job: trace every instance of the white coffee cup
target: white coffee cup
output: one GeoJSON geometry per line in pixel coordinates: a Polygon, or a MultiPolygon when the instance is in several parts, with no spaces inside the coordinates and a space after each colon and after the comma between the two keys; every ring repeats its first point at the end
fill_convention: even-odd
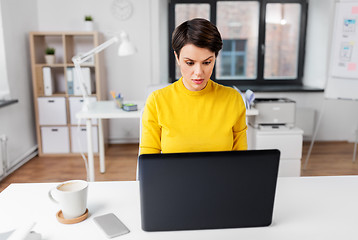
{"type": "Polygon", "coordinates": [[[87,200],[88,182],[81,180],[70,180],[72,181],[67,181],[60,184],[54,188],[50,190],[48,194],[51,200],[59,204],[62,211],[63,217],[66,219],[71,219],[76,218],[84,214],[86,211],[87,200]]]}

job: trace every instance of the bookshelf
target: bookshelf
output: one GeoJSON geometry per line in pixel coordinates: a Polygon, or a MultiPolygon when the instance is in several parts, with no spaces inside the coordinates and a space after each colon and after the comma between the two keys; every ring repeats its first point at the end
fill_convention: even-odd
{"type": "MultiPolygon", "coordinates": [[[[75,113],[81,109],[82,102],[82,98],[81,94],[74,92],[71,86],[75,80],[75,76],[74,65],[72,61],[72,57],[81,53],[84,53],[99,45],[101,36],[98,32],[84,32],[29,32],[31,64],[35,114],[37,139],[39,152],[39,156],[58,156],[79,155],[78,139],[81,139],[82,152],[86,152],[86,129],[82,121],[80,128],[77,128],[77,119],[75,119],[75,113]],[[55,48],[55,63],[49,65],[45,61],[45,49],[48,47],[55,48]],[[48,75],[44,80],[43,68],[49,68],[50,75],[52,80],[50,85],[48,75]],[[44,89],[50,86],[52,90],[50,94],[44,89]]],[[[81,65],[89,72],[89,78],[93,84],[91,96],[91,101],[103,100],[105,86],[101,62],[103,62],[103,57],[101,53],[95,55],[92,60],[81,65]]],[[[93,121],[94,135],[94,145],[98,145],[97,122],[93,121]]]]}

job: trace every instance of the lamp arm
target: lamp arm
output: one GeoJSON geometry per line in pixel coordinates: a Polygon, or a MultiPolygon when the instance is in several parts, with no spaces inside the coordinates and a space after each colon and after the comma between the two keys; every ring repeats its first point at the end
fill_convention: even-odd
{"type": "Polygon", "coordinates": [[[102,44],[83,54],[79,55],[73,57],[72,60],[74,64],[77,77],[78,77],[80,89],[81,90],[84,101],[83,107],[82,110],[84,111],[88,111],[89,100],[88,97],[89,94],[84,83],[83,77],[81,69],[80,64],[84,62],[97,53],[98,53],[110,46],[118,41],[118,37],[115,36],[110,39],[102,44]]]}
{"type": "Polygon", "coordinates": [[[84,62],[89,59],[89,58],[95,54],[100,52],[118,41],[118,37],[115,36],[100,45],[85,53],[80,55],[74,56],[72,59],[73,62],[76,63],[80,64],[84,62]]]}

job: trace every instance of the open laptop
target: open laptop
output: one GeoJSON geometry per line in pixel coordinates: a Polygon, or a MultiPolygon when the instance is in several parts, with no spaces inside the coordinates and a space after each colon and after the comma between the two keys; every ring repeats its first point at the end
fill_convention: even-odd
{"type": "Polygon", "coordinates": [[[139,174],[142,229],[146,231],[164,231],[252,227],[266,226],[271,225],[280,155],[279,150],[250,150],[248,151],[202,152],[192,153],[148,154],[139,155],[139,174]]]}

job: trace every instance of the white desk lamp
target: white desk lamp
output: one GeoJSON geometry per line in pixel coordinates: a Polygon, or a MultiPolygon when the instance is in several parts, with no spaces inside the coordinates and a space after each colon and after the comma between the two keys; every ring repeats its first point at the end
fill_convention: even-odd
{"type": "MultiPolygon", "coordinates": [[[[102,44],[83,54],[78,55],[73,57],[72,60],[74,64],[76,73],[78,78],[81,91],[83,96],[84,102],[82,110],[84,111],[88,111],[89,100],[88,96],[89,94],[83,79],[83,77],[80,65],[89,59],[96,54],[100,52],[115,43],[119,41],[118,37],[116,36],[110,39],[102,44]]],[[[136,50],[135,46],[129,41],[128,36],[123,30],[120,34],[120,42],[118,50],[118,56],[126,56],[134,54],[136,50]]]]}

